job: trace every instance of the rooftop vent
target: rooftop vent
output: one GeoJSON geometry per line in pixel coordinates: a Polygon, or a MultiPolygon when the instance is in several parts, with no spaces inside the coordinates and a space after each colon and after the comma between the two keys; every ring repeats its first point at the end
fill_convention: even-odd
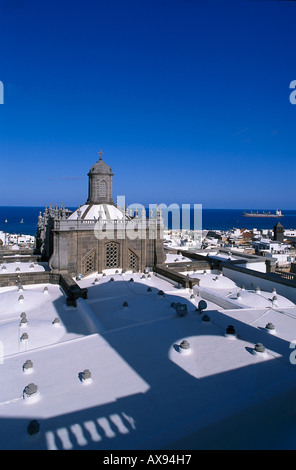
{"type": "Polygon", "coordinates": [[[175,309],[178,316],[181,317],[185,316],[187,313],[187,306],[186,304],[178,303],[174,303],[170,305],[175,309]]]}
{"type": "Polygon", "coordinates": [[[237,336],[235,329],[233,325],[229,325],[226,329],[226,331],[225,336],[232,339],[236,338],[237,336]]]}
{"type": "Polygon", "coordinates": [[[245,290],[245,286],[243,284],[241,287],[241,290],[245,290]]]}
{"type": "Polygon", "coordinates": [[[126,308],[128,307],[128,302],[126,301],[123,302],[123,307],[126,308]]]}
{"type": "Polygon", "coordinates": [[[165,296],[164,292],[161,290],[159,290],[157,295],[161,298],[164,298],[165,296]]]}
{"type": "Polygon", "coordinates": [[[21,319],[20,323],[20,327],[26,327],[28,322],[26,316],[24,315],[21,319]]]}
{"type": "Polygon", "coordinates": [[[29,435],[35,435],[39,433],[40,429],[40,425],[38,421],[36,420],[31,420],[27,428],[27,431],[29,435]]]}
{"type": "Polygon", "coordinates": [[[152,292],[152,288],[150,287],[148,287],[147,290],[147,292],[152,292]]]}
{"type": "Polygon", "coordinates": [[[44,295],[45,294],[48,294],[49,291],[47,286],[45,286],[43,290],[44,295]]]}
{"type": "Polygon", "coordinates": [[[30,360],[26,360],[24,364],[23,365],[23,371],[26,373],[31,373],[33,368],[33,362],[30,360]]]}
{"type": "Polygon", "coordinates": [[[207,308],[207,304],[204,300],[200,300],[198,304],[198,309],[196,310],[200,313],[207,308]]]}
{"type": "Polygon", "coordinates": [[[81,380],[83,384],[88,384],[92,382],[92,380],[91,373],[89,369],[85,369],[80,375],[81,380]]]}
{"type": "Polygon", "coordinates": [[[267,332],[273,334],[275,334],[276,330],[275,331],[275,327],[273,323],[269,322],[270,323],[267,323],[265,327],[267,332]]]}
{"type": "Polygon", "coordinates": [[[255,291],[258,295],[261,291],[260,286],[259,288],[258,285],[255,289],[255,291]]]}
{"type": "Polygon", "coordinates": [[[24,296],[22,295],[20,295],[18,299],[19,304],[20,303],[23,303],[24,299],[24,296]]]}
{"type": "Polygon", "coordinates": [[[78,280],[82,280],[83,277],[81,273],[79,273],[78,275],[77,273],[76,280],[80,281],[78,280]]]}
{"type": "Polygon", "coordinates": [[[21,341],[24,341],[28,339],[28,334],[27,333],[23,333],[20,338],[21,341]]]}
{"type": "Polygon", "coordinates": [[[189,354],[191,351],[190,343],[186,340],[182,340],[180,344],[179,345],[178,351],[183,354],[189,354]]]}
{"type": "Polygon", "coordinates": [[[32,383],[29,383],[24,389],[23,393],[23,397],[26,399],[36,396],[38,392],[38,388],[36,384],[32,383]]]}
{"type": "Polygon", "coordinates": [[[258,343],[256,344],[255,345],[253,351],[256,354],[263,355],[265,352],[266,351],[264,345],[262,343],[258,343]]]}
{"type": "Polygon", "coordinates": [[[130,282],[134,282],[134,279],[132,278],[130,278],[130,282]]]}
{"type": "Polygon", "coordinates": [[[53,321],[53,323],[52,321],[53,326],[58,327],[60,326],[60,320],[57,316],[53,321]]]}
{"type": "Polygon", "coordinates": [[[202,321],[205,323],[209,323],[210,321],[210,317],[206,314],[202,316],[202,321]]]}

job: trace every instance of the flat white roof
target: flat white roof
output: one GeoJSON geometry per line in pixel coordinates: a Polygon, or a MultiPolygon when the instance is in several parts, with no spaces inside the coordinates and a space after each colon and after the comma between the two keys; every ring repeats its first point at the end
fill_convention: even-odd
{"type": "MultiPolygon", "coordinates": [[[[178,448],[178,442],[188,442],[188,446],[199,446],[199,441],[190,439],[194,433],[203,433],[210,427],[214,430],[216,425],[241,412],[248,414],[252,406],[260,406],[295,387],[295,366],[291,361],[291,342],[295,341],[296,307],[290,301],[280,309],[263,306],[224,310],[214,302],[207,300],[207,309],[202,314],[195,310],[201,297],[191,298],[192,292],[185,289],[177,289],[169,282],[156,276],[130,273],[118,274],[109,271],[106,276],[95,274],[77,282],[80,286],[88,288],[88,300],[78,300],[76,308],[66,306],[64,293],[55,285],[24,286],[22,293],[15,288],[0,288],[0,343],[2,347],[0,402],[0,449],[126,449],[130,450],[145,449],[178,448]],[[40,433],[34,436],[27,435],[27,425],[33,418],[40,422],[40,433]],[[188,310],[187,316],[179,317],[172,306],[176,302],[186,303],[188,310]],[[24,388],[31,383],[38,385],[38,394],[29,398],[23,395],[24,388]],[[254,354],[254,344],[261,342],[266,348],[265,355],[254,354]],[[86,368],[91,371],[91,380],[88,384],[81,380],[81,374],[86,368]],[[190,343],[190,354],[183,353],[179,346],[184,339],[190,343]],[[31,374],[24,373],[23,365],[27,359],[34,363],[31,374]],[[228,325],[233,325],[238,337],[226,337],[225,333],[228,325]],[[98,332],[92,333],[87,327],[90,317],[98,326],[98,332]],[[28,321],[27,327],[20,327],[20,314],[25,311],[28,321]],[[276,329],[275,334],[268,333],[265,327],[271,321],[276,329]],[[27,332],[28,339],[25,344],[18,339],[23,332],[27,332]],[[52,322],[57,316],[60,320],[59,326],[54,326],[52,322]],[[201,319],[206,312],[209,317],[208,323],[201,319]],[[24,296],[23,302],[18,301],[20,294],[24,296]],[[157,295],[160,289],[166,296],[157,295]],[[48,294],[44,293],[44,287],[48,287],[48,294]]],[[[274,420],[275,427],[280,414],[274,420]]],[[[238,440],[240,430],[235,433],[238,440]]]]}

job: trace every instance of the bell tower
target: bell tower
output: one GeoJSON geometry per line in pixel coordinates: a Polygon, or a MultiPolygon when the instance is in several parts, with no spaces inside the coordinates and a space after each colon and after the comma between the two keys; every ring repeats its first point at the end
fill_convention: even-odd
{"type": "Polygon", "coordinates": [[[113,204],[112,191],[112,179],[113,177],[112,168],[103,161],[102,156],[103,154],[101,150],[97,153],[101,156],[100,157],[99,161],[93,165],[90,169],[88,174],[89,180],[89,190],[87,204],[113,204]]]}

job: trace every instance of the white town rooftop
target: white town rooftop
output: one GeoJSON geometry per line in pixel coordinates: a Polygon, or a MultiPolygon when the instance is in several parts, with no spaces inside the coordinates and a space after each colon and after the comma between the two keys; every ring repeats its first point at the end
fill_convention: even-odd
{"type": "Polygon", "coordinates": [[[230,448],[294,448],[296,433],[296,373],[294,341],[296,337],[296,306],[289,300],[277,295],[277,304],[272,303],[273,292],[247,292],[222,275],[217,283],[216,273],[193,273],[200,276],[200,285],[192,291],[177,287],[153,274],[116,273],[111,271],[93,275],[76,282],[82,287],[88,287],[88,300],[79,299],[76,307],[67,307],[62,290],[56,284],[0,288],[0,342],[2,350],[0,401],[0,449],[99,449],[108,450],[230,448]],[[172,304],[180,302],[187,305],[187,316],[178,316],[172,304]],[[33,419],[40,424],[40,432],[30,436],[26,430],[33,419]],[[196,310],[204,292],[207,305],[205,312],[196,310]],[[225,309],[218,306],[233,295],[233,303],[225,309]],[[265,347],[264,353],[253,349],[258,342],[265,347]],[[225,334],[230,324],[236,333],[225,334]],[[190,348],[181,347],[182,341],[188,341],[190,348]],[[209,291],[217,301],[209,300],[209,291]],[[241,300],[237,300],[238,291],[242,294],[241,300]],[[19,339],[27,332],[28,339],[19,339]],[[274,326],[273,330],[265,327],[269,324],[274,326]]]}

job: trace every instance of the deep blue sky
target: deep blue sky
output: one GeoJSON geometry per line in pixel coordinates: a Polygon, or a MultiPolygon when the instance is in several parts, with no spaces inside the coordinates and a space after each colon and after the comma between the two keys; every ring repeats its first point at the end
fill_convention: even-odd
{"type": "Polygon", "coordinates": [[[88,188],[87,175],[90,166],[98,160],[97,152],[102,148],[105,161],[111,165],[115,174],[113,184],[114,196],[125,195],[127,203],[179,203],[201,204],[206,208],[221,208],[292,209],[296,208],[295,193],[296,106],[289,102],[289,83],[296,78],[296,2],[276,1],[122,0],[0,0],[0,79],[4,85],[4,104],[0,106],[0,146],[1,168],[0,205],[39,205],[64,203],[68,206],[75,206],[86,201],[88,188]]]}

